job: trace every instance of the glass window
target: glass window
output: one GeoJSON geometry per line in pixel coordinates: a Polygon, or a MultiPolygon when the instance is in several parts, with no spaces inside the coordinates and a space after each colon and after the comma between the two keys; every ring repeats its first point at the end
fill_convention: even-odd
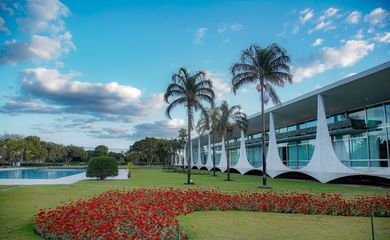
{"type": "Polygon", "coordinates": [[[305,129],[306,127],[306,123],[301,123],[298,125],[298,129],[305,129]]]}
{"type": "Polygon", "coordinates": [[[357,134],[351,134],[350,137],[350,152],[351,166],[354,167],[368,167],[368,147],[367,134],[365,133],[361,133],[357,134]]]}
{"type": "Polygon", "coordinates": [[[298,167],[297,166],[297,147],[295,142],[290,142],[292,143],[288,143],[288,166],[294,168],[298,167]]]}
{"type": "Polygon", "coordinates": [[[346,120],[346,116],[345,113],[341,113],[343,114],[338,114],[334,116],[335,123],[336,122],[342,121],[346,120]]]}
{"type": "Polygon", "coordinates": [[[389,103],[385,105],[386,115],[387,123],[390,123],[390,103],[389,103]]]}
{"type": "Polygon", "coordinates": [[[313,121],[306,122],[306,128],[315,127],[316,127],[317,123],[317,120],[313,120],[313,121]]]}
{"type": "Polygon", "coordinates": [[[338,135],[333,137],[333,147],[335,152],[337,156],[344,165],[349,166],[350,166],[350,159],[349,140],[349,136],[347,135],[338,135]]]}
{"type": "Polygon", "coordinates": [[[295,125],[290,125],[292,126],[288,126],[287,131],[293,131],[297,130],[297,126],[295,125]]]}
{"type": "Polygon", "coordinates": [[[239,157],[239,148],[234,148],[236,149],[230,149],[229,152],[229,156],[231,165],[230,165],[231,167],[236,165],[238,163],[239,157]]]}
{"type": "Polygon", "coordinates": [[[365,113],[364,108],[363,110],[359,110],[359,111],[352,112],[348,114],[349,118],[356,120],[361,120],[365,121],[365,113]]]}
{"type": "Polygon", "coordinates": [[[367,111],[367,125],[370,127],[379,125],[383,123],[384,123],[385,118],[384,113],[384,109],[383,105],[379,105],[381,106],[372,107],[368,108],[367,111]]]}
{"type": "Polygon", "coordinates": [[[369,132],[369,136],[370,156],[371,166],[374,167],[379,167],[383,166],[382,160],[381,162],[380,159],[387,159],[388,157],[387,146],[387,142],[386,129],[377,129],[369,132]]]}
{"type": "Polygon", "coordinates": [[[284,133],[287,132],[287,127],[283,127],[285,128],[280,128],[279,131],[280,133],[284,133]]]}
{"type": "Polygon", "coordinates": [[[262,158],[260,150],[260,146],[258,145],[254,146],[250,146],[246,147],[247,155],[248,160],[250,164],[254,167],[260,167],[261,165],[261,158],[262,158]]]}
{"type": "Polygon", "coordinates": [[[335,116],[333,115],[328,117],[327,118],[327,123],[330,124],[335,122],[335,116]]]}

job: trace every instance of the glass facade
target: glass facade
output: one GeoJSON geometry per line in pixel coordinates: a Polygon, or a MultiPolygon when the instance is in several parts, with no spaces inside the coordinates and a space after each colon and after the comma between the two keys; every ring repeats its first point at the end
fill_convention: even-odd
{"type": "Polygon", "coordinates": [[[207,146],[202,146],[201,149],[201,161],[203,165],[205,165],[207,161],[208,151],[208,146],[206,145],[207,146]]]}
{"type": "Polygon", "coordinates": [[[241,149],[237,148],[233,148],[235,149],[230,149],[229,152],[230,163],[231,165],[229,166],[234,166],[238,163],[239,157],[239,150],[241,149]]]}
{"type": "MultiPolygon", "coordinates": [[[[333,144],[334,151],[343,164],[349,167],[389,167],[390,157],[390,103],[386,103],[367,107],[365,108],[328,116],[327,123],[331,125],[331,137],[333,144]],[[353,121],[360,121],[356,126],[353,121]],[[335,123],[343,121],[346,123],[338,124],[335,123]]],[[[276,129],[276,134],[278,145],[278,150],[280,158],[285,165],[291,168],[301,168],[307,165],[314,153],[315,137],[315,128],[317,124],[317,120],[311,120],[305,122],[276,129]],[[303,136],[299,131],[305,129],[303,136]],[[293,137],[296,139],[292,141],[288,140],[293,137]],[[287,139],[284,133],[289,133],[287,139]],[[278,134],[281,134],[281,139],[278,139],[278,134]]],[[[262,148],[260,143],[261,137],[261,133],[256,133],[245,137],[247,144],[246,148],[247,158],[252,167],[262,167],[262,148]]],[[[232,166],[236,165],[239,159],[239,148],[236,144],[229,152],[230,161],[232,166]]],[[[216,164],[219,164],[221,153],[221,143],[216,143],[216,164]]],[[[207,158],[207,146],[204,146],[202,153],[202,159],[206,164],[207,158]]],[[[238,138],[229,140],[230,143],[235,143],[241,139],[238,138]]],[[[193,153],[197,153],[197,146],[193,146],[193,153]]],[[[197,154],[194,154],[194,163],[197,159],[197,154]]]]}
{"type": "Polygon", "coordinates": [[[301,141],[295,141],[284,143],[277,144],[279,145],[278,146],[279,154],[280,158],[285,165],[291,168],[300,168],[307,165],[307,164],[310,160],[312,157],[314,150],[314,140],[303,140],[301,141]]]}

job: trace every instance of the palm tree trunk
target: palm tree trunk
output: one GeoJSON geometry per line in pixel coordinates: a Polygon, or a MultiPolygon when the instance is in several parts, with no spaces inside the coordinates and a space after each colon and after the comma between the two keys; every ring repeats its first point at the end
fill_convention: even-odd
{"type": "Polygon", "coordinates": [[[227,140],[226,141],[225,148],[227,160],[227,181],[231,181],[230,174],[230,157],[228,143],[229,143],[229,139],[230,138],[226,137],[227,140]]]}
{"type": "Polygon", "coordinates": [[[212,149],[213,153],[213,176],[217,175],[216,174],[215,163],[215,140],[214,142],[215,138],[214,140],[215,136],[214,131],[212,131],[212,137],[213,145],[212,149]]]}
{"type": "Polygon", "coordinates": [[[192,162],[192,158],[191,154],[192,150],[191,133],[192,121],[191,106],[188,105],[187,107],[188,123],[188,131],[187,148],[187,153],[188,169],[188,173],[187,184],[191,184],[191,172],[192,168],[191,164],[192,162]]]}
{"type": "Polygon", "coordinates": [[[266,165],[265,146],[265,125],[264,106],[264,80],[262,79],[260,80],[261,94],[261,107],[262,125],[262,163],[263,167],[262,182],[262,187],[267,187],[266,181],[267,181],[266,169],[266,165]]]}

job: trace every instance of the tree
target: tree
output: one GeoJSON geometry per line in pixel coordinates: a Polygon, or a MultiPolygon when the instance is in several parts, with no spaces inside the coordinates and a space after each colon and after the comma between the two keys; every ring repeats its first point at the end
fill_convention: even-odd
{"type": "MultiPolygon", "coordinates": [[[[181,146],[179,150],[184,150],[184,144],[186,143],[188,134],[186,129],[185,128],[181,128],[180,130],[179,128],[178,140],[179,138],[179,143],[181,146]]],[[[182,167],[184,173],[184,157],[182,160],[182,167]]]]}
{"type": "Polygon", "coordinates": [[[113,177],[118,175],[118,166],[117,162],[113,158],[106,156],[100,156],[98,157],[93,157],[89,159],[86,174],[87,177],[96,177],[100,180],[103,180],[108,177],[113,177]]]}
{"type": "Polygon", "coordinates": [[[109,152],[109,150],[107,146],[103,145],[97,145],[99,146],[95,147],[95,150],[94,155],[97,156],[108,156],[109,152]]]}
{"type": "MultiPolygon", "coordinates": [[[[218,127],[217,127],[219,132],[222,136],[222,141],[228,143],[234,129],[237,128],[242,129],[246,131],[248,124],[247,115],[241,111],[241,106],[237,105],[230,107],[226,101],[224,101],[219,108],[221,112],[220,118],[218,122],[218,127]]],[[[227,144],[226,145],[227,167],[227,181],[230,181],[230,163],[229,150],[227,144]]]]}
{"type": "MultiPolygon", "coordinates": [[[[203,134],[207,131],[211,129],[210,128],[209,114],[207,110],[204,114],[202,114],[197,123],[195,128],[199,136],[198,137],[198,148],[200,148],[201,139],[200,139],[203,134]]],[[[201,161],[201,159],[198,159],[198,161],[201,161]]]]}
{"type": "Polygon", "coordinates": [[[149,165],[154,164],[158,164],[159,162],[159,158],[155,155],[155,150],[159,141],[159,139],[153,138],[148,138],[148,137],[141,140],[137,141],[131,146],[130,147],[129,153],[133,152],[137,152],[139,158],[138,163],[143,163],[149,165]]]}
{"type": "Polygon", "coordinates": [[[267,188],[266,180],[267,180],[266,170],[265,147],[265,126],[264,107],[266,100],[271,99],[275,105],[281,102],[273,87],[275,86],[283,87],[286,82],[292,83],[292,77],[289,66],[290,58],[287,54],[286,50],[275,43],[263,48],[257,45],[252,45],[241,53],[241,62],[234,64],[231,68],[231,72],[233,76],[232,81],[232,89],[235,95],[240,87],[247,84],[257,84],[256,88],[260,93],[261,100],[262,132],[262,162],[263,168],[262,183],[262,187],[267,188]]]}
{"type": "Polygon", "coordinates": [[[84,148],[72,145],[68,145],[70,146],[66,146],[66,152],[65,159],[65,163],[69,164],[72,160],[73,161],[83,162],[87,160],[87,154],[84,148]]]}
{"type": "Polygon", "coordinates": [[[215,165],[216,165],[215,156],[215,136],[218,130],[218,123],[221,117],[221,112],[219,108],[215,107],[209,109],[208,116],[209,114],[209,123],[212,136],[212,148],[213,154],[212,152],[213,158],[213,176],[217,175],[216,174],[216,170],[215,165]]]}
{"type": "Polygon", "coordinates": [[[66,154],[66,149],[63,145],[50,142],[49,141],[46,145],[46,146],[48,153],[48,161],[51,162],[60,162],[64,161],[66,154]]]}
{"type": "Polygon", "coordinates": [[[187,130],[188,134],[187,143],[187,151],[188,171],[187,184],[192,184],[191,173],[191,144],[191,132],[193,125],[194,111],[200,110],[204,115],[206,111],[204,104],[207,103],[213,107],[215,95],[212,86],[212,82],[209,78],[208,80],[205,72],[199,70],[195,75],[190,75],[189,71],[185,68],[180,68],[178,74],[173,74],[171,82],[168,86],[164,95],[164,100],[169,104],[166,110],[167,117],[171,119],[171,113],[174,108],[180,105],[185,105],[187,112],[187,130]]]}

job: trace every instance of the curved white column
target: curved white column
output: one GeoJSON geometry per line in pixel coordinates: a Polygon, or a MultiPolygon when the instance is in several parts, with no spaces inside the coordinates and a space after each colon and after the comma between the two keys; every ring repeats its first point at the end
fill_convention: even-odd
{"type": "Polygon", "coordinates": [[[308,164],[304,167],[298,170],[311,176],[323,183],[342,177],[356,174],[358,173],[341,163],[334,151],[326,120],[326,116],[323,98],[321,95],[318,95],[317,102],[317,128],[315,144],[314,152],[312,158],[308,164]]]}
{"type": "Polygon", "coordinates": [[[184,162],[184,166],[187,167],[188,166],[187,157],[187,152],[186,147],[187,147],[185,143],[183,153],[184,162]]]}
{"type": "Polygon", "coordinates": [[[211,170],[213,168],[212,153],[211,145],[210,132],[208,135],[208,150],[207,161],[205,165],[205,167],[208,169],[206,170],[211,170]]]}
{"type": "Polygon", "coordinates": [[[219,164],[215,167],[219,169],[220,169],[221,172],[225,172],[227,169],[227,160],[225,146],[225,140],[223,135],[222,137],[222,146],[220,159],[219,164]]]}
{"type": "Polygon", "coordinates": [[[197,161],[196,166],[199,170],[202,166],[201,157],[201,135],[199,135],[198,138],[198,146],[197,157],[197,161]]]}
{"type": "Polygon", "coordinates": [[[247,158],[247,156],[245,144],[245,139],[244,132],[242,129],[241,131],[240,146],[239,159],[236,165],[231,168],[238,170],[241,174],[245,174],[247,172],[257,168],[252,167],[249,162],[247,158]]]}
{"type": "Polygon", "coordinates": [[[275,129],[274,124],[273,113],[271,112],[269,116],[270,116],[269,123],[269,142],[267,155],[266,160],[266,164],[267,168],[266,170],[267,174],[273,178],[283,173],[289,172],[292,171],[296,171],[285,166],[281,160],[279,155],[278,150],[276,139],[275,129]]]}

